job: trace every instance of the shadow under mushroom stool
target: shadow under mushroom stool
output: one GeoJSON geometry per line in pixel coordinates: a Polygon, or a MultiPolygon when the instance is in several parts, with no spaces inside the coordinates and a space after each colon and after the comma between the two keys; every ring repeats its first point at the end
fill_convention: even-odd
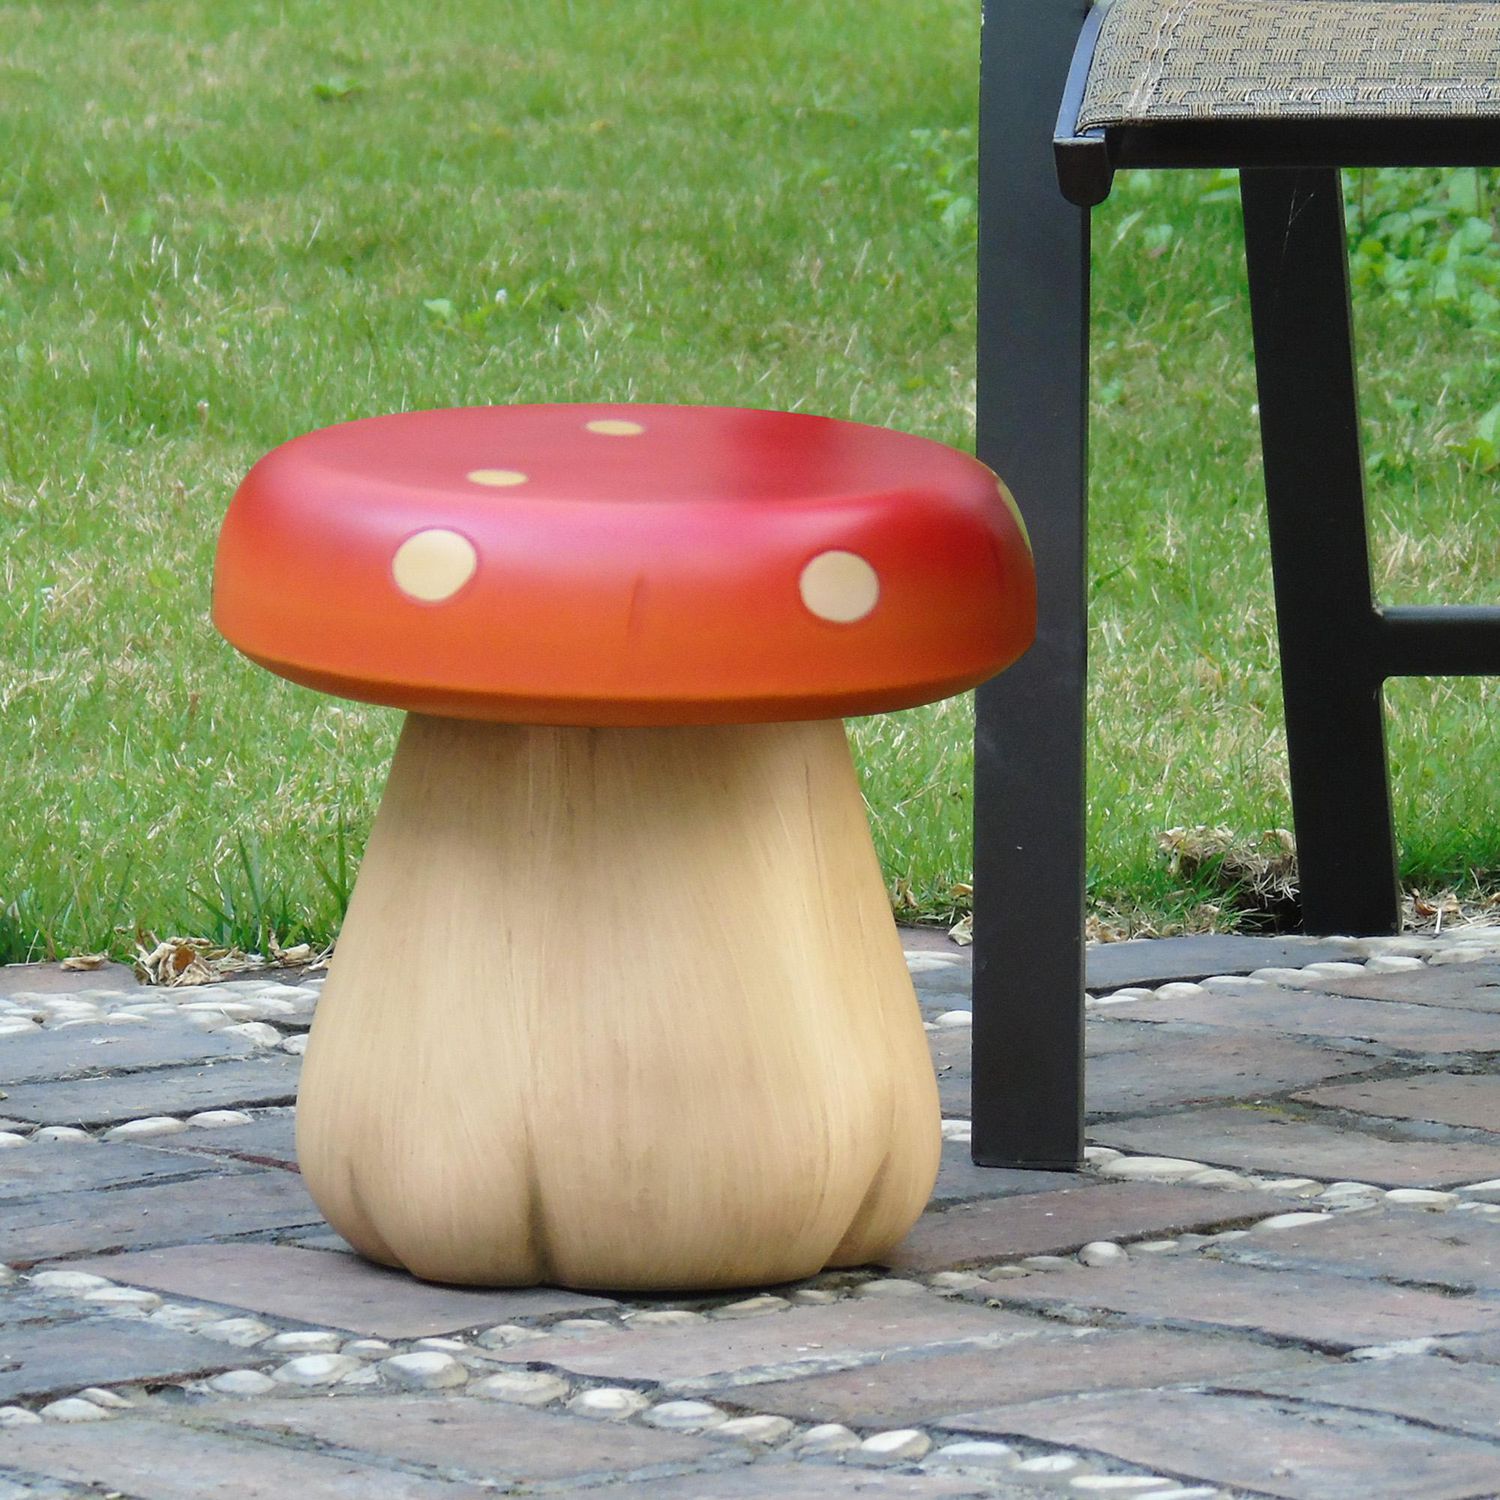
{"type": "Polygon", "coordinates": [[[258,664],[308,687],[409,711],[304,1059],[297,1134],[303,1179],[330,1222],[363,1255],[439,1282],[686,1290],[778,1282],[877,1258],[907,1232],[933,1188],[941,1141],[936,1081],[840,720],[953,695],[1000,671],[1030,644],[1035,608],[1031,555],[1015,505],[989,468],[926,438],[811,415],[668,405],[538,405],[415,412],[351,422],[296,438],[259,461],[233,498],[218,545],[213,618],[225,637],[258,664]]]}

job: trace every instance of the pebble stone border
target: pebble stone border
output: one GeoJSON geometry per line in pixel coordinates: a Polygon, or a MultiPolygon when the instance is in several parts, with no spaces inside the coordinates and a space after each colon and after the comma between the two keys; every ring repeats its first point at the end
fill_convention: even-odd
{"type": "MultiPolygon", "coordinates": [[[[1362,955],[1360,960],[1324,961],[1297,967],[1264,967],[1245,974],[1214,975],[1195,982],[1174,981],[1153,987],[1134,986],[1085,997],[1085,1011],[1097,1015],[1114,1005],[1154,999],[1179,1000],[1221,991],[1243,993],[1248,988],[1294,988],[1314,986],[1320,979],[1420,970],[1432,965],[1500,961],[1500,928],[1496,927],[1461,927],[1449,935],[1414,934],[1396,937],[1334,938],[1362,955]]],[[[1274,1179],[1165,1158],[1139,1157],[1134,1167],[1122,1166],[1103,1175],[1229,1188],[1256,1187],[1301,1195],[1334,1187],[1347,1194],[1358,1185],[1377,1195],[1383,1190],[1359,1184],[1315,1184],[1306,1178],[1274,1179]]],[[[961,961],[956,957],[926,950],[906,954],[911,973],[944,972],[961,961]]],[[[972,1013],[964,1009],[952,1009],[924,1022],[928,1031],[971,1027],[972,1013]]],[[[952,1117],[942,1120],[943,1139],[967,1144],[973,1134],[969,1118],[952,1117]]],[[[1124,1155],[1091,1146],[1086,1152],[1086,1165],[1095,1169],[1124,1155]]],[[[1458,1191],[1471,1192],[1495,1187],[1490,1183],[1471,1185],[1458,1191]]]]}
{"type": "MultiPolygon", "coordinates": [[[[306,1048],[307,1034],[324,979],[316,974],[293,984],[273,979],[236,980],[202,987],[154,988],[132,991],[85,989],[67,994],[20,992],[0,999],[0,1046],[7,1037],[59,1031],[75,1025],[146,1025],[165,1019],[185,1019],[204,1030],[243,1038],[252,1045],[252,1055],[277,1050],[299,1056],[306,1048]]],[[[36,1144],[153,1139],[186,1131],[246,1125],[269,1111],[209,1110],[183,1117],[153,1116],[127,1121],[96,1131],[74,1126],[46,1126],[30,1130],[23,1122],[0,1120],[0,1150],[36,1144]]]]}
{"type": "MultiPolygon", "coordinates": [[[[303,975],[296,984],[272,978],[243,979],[199,987],[157,987],[134,991],[85,989],[68,994],[21,992],[0,999],[0,1038],[60,1030],[73,1025],[136,1025],[169,1018],[185,1018],[207,1031],[242,1037],[257,1049],[301,1054],[325,977],[321,974],[303,975]]],[[[1196,982],[1170,982],[1154,988],[1130,987],[1087,998],[1086,1008],[1095,1013],[1117,1004],[1157,998],[1173,999],[1256,986],[1299,987],[1330,977],[1420,969],[1429,965],[1500,960],[1500,927],[1463,927],[1450,934],[1338,939],[1364,955],[1360,961],[1318,962],[1299,968],[1265,967],[1245,975],[1215,975],[1196,982]]],[[[30,1129],[16,1120],[0,1122],[0,1149],[47,1143],[145,1139],[191,1130],[250,1124],[256,1114],[233,1110],[211,1110],[185,1117],[157,1116],[123,1122],[95,1132],[65,1125],[30,1129]]],[[[948,971],[962,962],[959,956],[918,949],[905,955],[912,974],[948,971]]],[[[1198,1171],[1215,1173],[1213,1179],[1196,1178],[1197,1186],[1264,1186],[1266,1180],[1198,1165],[1198,1171]]],[[[954,1008],[923,1022],[928,1031],[971,1026],[971,1012],[954,1008]]],[[[943,1137],[965,1143],[972,1137],[969,1119],[954,1116],[943,1121],[943,1137]]],[[[1153,1180],[1194,1181],[1178,1164],[1153,1180]]],[[[1135,1176],[1151,1176],[1143,1166],[1135,1176]]],[[[1124,1169],[1107,1175],[1133,1175],[1124,1169]]]]}
{"type": "MultiPolygon", "coordinates": [[[[109,1316],[157,1321],[246,1351],[243,1363],[159,1394],[92,1387],[33,1409],[19,1405],[0,1407],[0,1427],[40,1421],[96,1421],[164,1399],[168,1404],[386,1390],[459,1394],[722,1438],[797,1459],[995,1478],[1018,1475],[1061,1483],[1081,1494],[1125,1493],[1143,1500],[1204,1500],[1229,1493],[1097,1461],[1070,1449],[1041,1443],[967,1440],[914,1428],[859,1429],[836,1423],[804,1424],[719,1397],[716,1401],[652,1394],[555,1370],[507,1367],[487,1358],[488,1352],[540,1339],[757,1317],[854,1298],[973,1294],[992,1282],[1077,1267],[1109,1268],[1138,1255],[1197,1251],[1259,1232],[1306,1226],[1383,1202],[1436,1212],[1467,1209],[1500,1213],[1500,1205],[1466,1200],[1465,1193],[1500,1192],[1500,1179],[1446,1193],[1412,1189],[1383,1190],[1368,1184],[1244,1178],[1249,1187],[1322,1200],[1319,1209],[1270,1215],[1245,1228],[1134,1242],[1093,1241],[1073,1256],[1037,1255],[1001,1260],[980,1270],[897,1277],[855,1271],[829,1272],[783,1294],[766,1293],[677,1307],[631,1307],[583,1317],[553,1316],[496,1325],[468,1337],[430,1337],[392,1342],[303,1325],[286,1327],[210,1304],[170,1299],[89,1273],[54,1268],[24,1276],[0,1267],[0,1286],[71,1298],[109,1316]]],[[[1095,1171],[1133,1164],[1135,1177],[1183,1182],[1210,1168],[1178,1159],[1135,1157],[1091,1147],[1095,1171]]],[[[1375,1358],[1385,1350],[1354,1350],[1352,1358],[1375,1358]]]]}
{"type": "Polygon", "coordinates": [[[486,1328],[473,1335],[389,1341],[307,1326],[278,1327],[256,1316],[226,1316],[222,1307],[164,1297],[89,1273],[52,1268],[24,1276],[0,1267],[0,1290],[25,1286],[44,1295],[69,1298],[112,1316],[158,1322],[245,1350],[244,1362],[206,1378],[165,1386],[90,1387],[33,1408],[17,1404],[0,1407],[0,1428],[47,1422],[66,1424],[105,1421],[122,1412],[190,1404],[200,1408],[264,1397],[329,1396],[387,1391],[461,1395],[712,1437],[799,1460],[993,1479],[998,1486],[1017,1476],[1056,1483],[1081,1495],[1120,1493],[1142,1500],[1212,1500],[1227,1493],[1038,1442],[957,1439],[917,1427],[889,1429],[800,1422],[719,1397],[714,1401],[659,1394],[554,1370],[508,1366],[488,1357],[491,1350],[509,1349],[540,1338],[673,1326],[774,1315],[796,1306],[825,1305],[847,1298],[955,1294],[984,1284],[980,1274],[943,1272],[919,1280],[832,1272],[788,1292],[701,1303],[699,1307],[622,1307],[607,1315],[544,1317],[486,1328]]]}
{"type": "MultiPolygon", "coordinates": [[[[246,1351],[245,1363],[197,1381],[154,1389],[89,1387],[34,1409],[19,1404],[0,1407],[0,1426],[100,1421],[159,1402],[217,1403],[265,1396],[396,1390],[461,1394],[726,1439],[799,1459],[984,1477],[1055,1481],[1079,1495],[1127,1495],[1139,1500],[1212,1500],[1229,1492],[1093,1460],[1072,1450],[1039,1443],[955,1440],[916,1428],[859,1430],[837,1423],[806,1424],[730,1402],[656,1396],[555,1371],[499,1367],[486,1352],[540,1338],[758,1316],[855,1297],[973,1294],[988,1283],[1078,1266],[1108,1269],[1134,1256],[1196,1251],[1258,1232],[1305,1226],[1383,1204],[1418,1210],[1500,1216],[1500,1178],[1443,1191],[1237,1172],[1188,1159],[1138,1155],[1090,1145],[1084,1169],[1102,1179],[1141,1180],[1262,1192],[1308,1200],[1308,1210],[1270,1215],[1246,1227],[1172,1238],[1086,1244],[1073,1256],[1036,1255],[1003,1260],[978,1271],[942,1271],[916,1279],[837,1271],[790,1291],[674,1308],[622,1308],[618,1313],[495,1325],[472,1336],[390,1342],[305,1326],[282,1327],[207,1304],[175,1300],[86,1273],[54,1268],[23,1277],[0,1265],[0,1291],[23,1288],[76,1299],[107,1316],[157,1321],[246,1351]]],[[[313,975],[294,985],[274,979],[235,980],[205,988],[80,991],[64,995],[23,992],[0,998],[0,1039],[78,1025],[132,1025],[181,1016],[206,1029],[244,1037],[257,1049],[301,1053],[323,979],[313,975]]],[[[1425,935],[1349,940],[1365,958],[1119,990],[1087,998],[1090,1011],[1155,997],[1171,999],[1258,986],[1298,987],[1326,978],[1500,959],[1500,929],[1466,929],[1446,938],[1425,935]]],[[[37,1144],[138,1139],[249,1123],[268,1111],[211,1110],[184,1117],[147,1117],[93,1132],[74,1127],[0,1128],[0,1149],[37,1144]]],[[[913,974],[955,966],[958,957],[925,951],[906,955],[913,974]]],[[[968,1026],[972,1015],[956,1008],[925,1022],[929,1030],[968,1026]]],[[[968,1140],[969,1121],[953,1117],[942,1122],[946,1140],[968,1140]]]]}

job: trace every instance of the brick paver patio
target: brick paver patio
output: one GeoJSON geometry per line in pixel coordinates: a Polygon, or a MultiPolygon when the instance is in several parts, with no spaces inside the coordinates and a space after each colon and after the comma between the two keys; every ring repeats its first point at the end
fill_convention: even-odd
{"type": "Polygon", "coordinates": [[[928,1022],[946,1116],[944,1168],[929,1211],[887,1265],[734,1296],[618,1299],[546,1288],[495,1292],[428,1285],[360,1262],[329,1233],[296,1176],[291,1119],[299,1056],[318,996],[318,976],[268,976],[188,990],[141,989],[124,970],[0,969],[0,1263],[0,1499],[117,1494],[142,1500],[591,1494],[603,1500],[834,1500],[838,1497],[1286,1497],[1290,1500],[1454,1500],[1500,1494],[1500,929],[1467,928],[1440,938],[1306,941],[1208,938],[1111,945],[1090,954],[1090,1161],[1084,1174],[983,1171],[967,1161],[967,961],[962,949],[913,934],[908,955],[928,1022]]]}

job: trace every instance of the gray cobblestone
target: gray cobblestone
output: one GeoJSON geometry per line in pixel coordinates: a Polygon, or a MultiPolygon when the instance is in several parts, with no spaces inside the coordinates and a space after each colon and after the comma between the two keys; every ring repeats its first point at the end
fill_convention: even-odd
{"type": "Polygon", "coordinates": [[[1085,1176],[977,1169],[967,1156],[969,953],[928,946],[914,964],[929,1034],[951,1128],[931,1208],[885,1274],[852,1268],[798,1285],[665,1300],[431,1286],[362,1262],[323,1226],[294,1173],[295,1054],[250,1048],[308,1023],[318,989],[258,979],[183,993],[34,990],[2,1012],[33,1028],[0,1035],[1,1131],[20,1143],[0,1153],[0,1257],[18,1268],[0,1279],[0,1500],[70,1497],[109,1489],[171,1500],[229,1491],[246,1500],[457,1500],[518,1486],[626,1500],[839,1500],[839,1496],[1021,1500],[1066,1494],[1205,1500],[1237,1484],[1292,1500],[1477,1495],[1500,1466],[1500,1286],[1494,1268],[1500,1143],[1490,1041],[1500,963],[1470,937],[1458,962],[1432,963],[1455,945],[1174,940],[1091,952],[1091,986],[1140,993],[1090,1011],[1091,1101],[1103,1112],[1085,1176]],[[147,1144],[98,1139],[110,1127],[159,1114],[186,1126],[147,1144]],[[1399,1062],[1371,1055],[1350,1027],[1400,1049],[1399,1062]],[[1178,1183],[1142,1156],[1181,1159],[1178,1183]],[[1409,962],[1360,966],[1382,952],[1409,962]]]}

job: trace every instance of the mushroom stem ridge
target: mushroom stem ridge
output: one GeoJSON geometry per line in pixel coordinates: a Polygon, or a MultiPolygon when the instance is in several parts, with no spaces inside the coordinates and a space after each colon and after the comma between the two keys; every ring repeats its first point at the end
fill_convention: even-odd
{"type": "Polygon", "coordinates": [[[305,1182],[334,1227],[362,1253],[429,1279],[458,1283],[664,1290],[774,1283],[876,1258],[901,1239],[924,1206],[936,1175],[940,1138],[936,1084],[841,722],[562,729],[410,716],[403,733],[308,1046],[298,1110],[298,1151],[305,1182]]]}

